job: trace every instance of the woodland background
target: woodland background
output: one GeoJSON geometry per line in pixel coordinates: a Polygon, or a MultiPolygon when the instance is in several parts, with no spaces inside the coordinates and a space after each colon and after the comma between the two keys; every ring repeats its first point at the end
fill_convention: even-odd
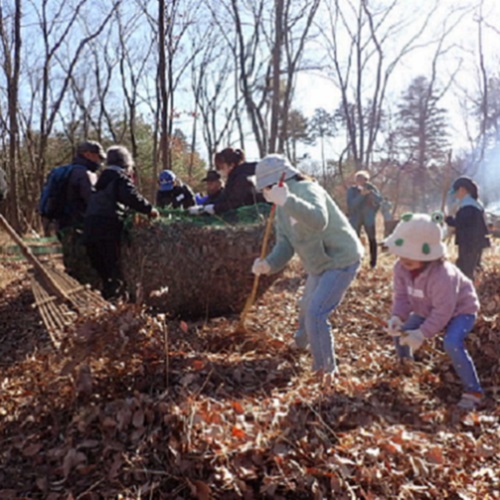
{"type": "Polygon", "coordinates": [[[343,204],[345,185],[354,170],[368,167],[382,192],[398,207],[426,210],[438,208],[452,177],[464,172],[479,179],[485,201],[498,202],[499,177],[497,165],[500,115],[500,78],[495,51],[500,35],[497,25],[498,6],[491,0],[444,1],[426,0],[415,6],[401,0],[316,0],[306,3],[296,0],[178,0],[98,2],[94,0],[4,0],[0,6],[0,165],[7,171],[11,189],[5,212],[17,229],[39,228],[36,204],[45,175],[53,166],[70,161],[77,143],[84,138],[98,139],[106,146],[120,142],[130,148],[137,162],[141,187],[148,196],[154,195],[157,171],[169,167],[196,188],[215,151],[227,146],[241,147],[254,159],[271,152],[285,152],[291,160],[320,179],[343,204]],[[320,91],[322,106],[307,112],[307,102],[320,91]],[[329,82],[331,91],[324,92],[322,82],[329,82]]]}

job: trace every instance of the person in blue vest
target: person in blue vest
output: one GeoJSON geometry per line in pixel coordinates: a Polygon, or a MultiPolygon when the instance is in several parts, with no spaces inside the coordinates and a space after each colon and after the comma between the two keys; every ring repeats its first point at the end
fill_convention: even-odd
{"type": "Polygon", "coordinates": [[[363,227],[369,240],[370,260],[370,266],[375,269],[377,261],[376,215],[380,207],[382,198],[377,188],[369,182],[370,176],[368,172],[364,170],[359,170],[355,176],[355,184],[347,189],[347,204],[349,221],[359,236],[363,227]]]}
{"type": "Polygon", "coordinates": [[[158,183],[158,188],[156,196],[156,205],[161,208],[171,208],[175,209],[182,208],[186,209],[195,205],[196,203],[194,193],[190,187],[179,179],[173,171],[169,170],[164,170],[159,174],[158,183]]]}

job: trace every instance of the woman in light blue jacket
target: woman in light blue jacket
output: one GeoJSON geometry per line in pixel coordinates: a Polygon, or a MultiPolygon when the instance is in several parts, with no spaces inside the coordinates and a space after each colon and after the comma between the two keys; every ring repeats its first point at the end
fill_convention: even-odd
{"type": "Polygon", "coordinates": [[[267,201],[276,205],[276,243],[270,254],[264,259],[256,259],[252,268],[253,274],[264,274],[276,272],[282,269],[296,252],[299,256],[307,273],[307,279],[303,297],[300,303],[299,328],[295,335],[296,346],[303,347],[310,343],[313,359],[313,370],[323,375],[328,375],[330,380],[336,369],[334,345],[329,316],[341,301],[348,287],[356,275],[363,253],[362,245],[346,217],[330,196],[319,184],[308,179],[292,166],[284,156],[271,153],[258,163],[256,169],[256,185],[258,191],[262,191],[267,201]],[[284,182],[282,186],[277,184],[284,173],[284,182]]]}

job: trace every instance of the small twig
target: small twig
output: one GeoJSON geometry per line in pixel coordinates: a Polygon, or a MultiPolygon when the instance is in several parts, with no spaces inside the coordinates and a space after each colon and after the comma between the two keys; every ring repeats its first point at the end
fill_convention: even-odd
{"type": "Polygon", "coordinates": [[[168,340],[168,329],[167,324],[165,319],[163,319],[162,324],[163,337],[164,345],[164,372],[165,390],[168,391],[169,385],[169,363],[168,340]]]}

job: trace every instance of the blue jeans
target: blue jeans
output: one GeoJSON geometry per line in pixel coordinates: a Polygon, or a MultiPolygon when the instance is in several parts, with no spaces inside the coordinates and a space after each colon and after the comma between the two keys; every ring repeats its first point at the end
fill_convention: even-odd
{"type": "Polygon", "coordinates": [[[294,337],[298,347],[306,347],[310,342],[313,359],[313,370],[322,370],[326,372],[334,372],[336,368],[334,341],[329,320],[329,315],[340,303],[348,287],[354,278],[359,267],[360,263],[356,263],[342,269],[329,269],[318,275],[308,274],[304,291],[299,306],[299,328],[294,337]]]}
{"type": "MultiPolygon", "coordinates": [[[[475,322],[476,316],[472,314],[465,314],[453,317],[446,326],[443,341],[443,346],[445,351],[451,360],[455,371],[461,380],[465,392],[483,392],[476,371],[474,364],[464,344],[465,338],[472,329],[475,322]]],[[[403,331],[418,329],[426,318],[412,314],[402,327],[403,331]]],[[[408,346],[401,346],[399,343],[399,337],[395,337],[395,345],[397,355],[402,358],[413,358],[412,354],[408,346]]]]}

